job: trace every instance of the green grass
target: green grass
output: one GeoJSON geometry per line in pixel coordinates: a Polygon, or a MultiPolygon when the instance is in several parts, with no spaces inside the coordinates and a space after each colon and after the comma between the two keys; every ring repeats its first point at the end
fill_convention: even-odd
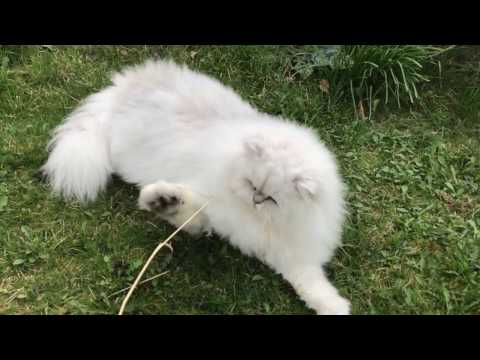
{"type": "MultiPolygon", "coordinates": [[[[1,46],[0,54],[0,314],[115,314],[125,294],[111,295],[130,284],[153,249],[173,228],[136,209],[137,190],[116,179],[96,203],[86,206],[66,202],[50,194],[49,189],[34,175],[47,156],[45,147],[51,131],[84,97],[108,84],[109,72],[154,56],[168,56],[221,79],[262,110],[287,116],[314,127],[337,155],[342,172],[349,187],[350,216],[345,230],[344,244],[328,269],[333,282],[352,302],[354,314],[480,314],[480,209],[479,78],[479,49],[458,49],[458,54],[445,60],[441,77],[421,91],[424,95],[415,107],[380,113],[371,121],[356,120],[350,102],[331,104],[326,94],[318,89],[318,78],[294,79],[288,76],[289,47],[271,46],[126,46],[11,47],[1,46]]],[[[136,314],[311,314],[287,283],[255,259],[246,257],[219,239],[194,239],[182,234],[175,239],[173,256],[163,252],[147,271],[146,278],[167,270],[168,274],[137,288],[125,312],[136,314]]]]}

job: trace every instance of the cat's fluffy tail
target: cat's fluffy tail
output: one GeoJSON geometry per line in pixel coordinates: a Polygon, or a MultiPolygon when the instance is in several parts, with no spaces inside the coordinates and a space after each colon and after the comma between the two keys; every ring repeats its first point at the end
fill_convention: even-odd
{"type": "Polygon", "coordinates": [[[100,191],[105,188],[112,173],[108,139],[106,135],[104,124],[109,118],[108,98],[101,93],[87,99],[85,103],[70,115],[63,124],[55,129],[54,136],[47,147],[50,152],[48,160],[41,170],[52,187],[53,191],[61,194],[67,198],[75,198],[83,202],[94,200],[100,191]]]}

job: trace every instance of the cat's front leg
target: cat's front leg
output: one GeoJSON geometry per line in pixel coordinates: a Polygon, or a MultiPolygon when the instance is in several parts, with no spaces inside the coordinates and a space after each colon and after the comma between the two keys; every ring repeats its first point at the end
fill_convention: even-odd
{"type": "Polygon", "coordinates": [[[296,265],[283,272],[284,278],[289,281],[301,298],[305,301],[307,305],[314,310],[320,315],[349,315],[351,306],[348,300],[339,295],[338,291],[330,282],[327,278],[323,270],[320,266],[314,266],[296,265]]]}
{"type": "MultiPolygon", "coordinates": [[[[159,217],[178,227],[184,223],[189,217],[205,203],[205,199],[192,191],[187,187],[183,185],[170,183],[163,181],[159,181],[145,186],[141,189],[138,201],[138,205],[140,209],[157,213],[159,217]]],[[[183,229],[192,235],[199,235],[206,231],[209,231],[207,217],[201,212],[187,225],[183,229]]]]}

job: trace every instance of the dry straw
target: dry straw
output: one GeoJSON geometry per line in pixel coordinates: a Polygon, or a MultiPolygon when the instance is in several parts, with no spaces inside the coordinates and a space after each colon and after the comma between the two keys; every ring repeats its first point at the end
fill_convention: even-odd
{"type": "Polygon", "coordinates": [[[139,284],[140,280],[148,267],[156,255],[164,246],[171,247],[168,243],[172,238],[188,224],[208,205],[208,201],[195,212],[181,225],[165,240],[157,246],[150,256],[137,276],[137,277],[132,285],[123,301],[118,315],[123,315],[126,306],[133,292],[139,284]]]}

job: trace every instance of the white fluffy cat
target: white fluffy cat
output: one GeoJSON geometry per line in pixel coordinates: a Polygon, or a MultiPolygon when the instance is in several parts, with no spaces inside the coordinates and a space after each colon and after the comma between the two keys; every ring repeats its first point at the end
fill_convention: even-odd
{"type": "Polygon", "coordinates": [[[227,239],[245,254],[255,256],[279,273],[291,284],[307,305],[319,314],[349,314],[351,304],[339,294],[327,278],[322,267],[330,260],[340,243],[344,216],[343,184],[338,172],[334,157],[311,130],[289,121],[260,112],[243,100],[233,91],[216,80],[169,61],[150,61],[114,75],[112,85],[89,97],[57,129],[49,146],[50,156],[43,168],[55,192],[84,201],[94,200],[114,173],[141,188],[138,204],[141,209],[158,212],[162,218],[177,227],[209,199],[208,207],[185,229],[190,233],[213,232],[227,239]]]}

